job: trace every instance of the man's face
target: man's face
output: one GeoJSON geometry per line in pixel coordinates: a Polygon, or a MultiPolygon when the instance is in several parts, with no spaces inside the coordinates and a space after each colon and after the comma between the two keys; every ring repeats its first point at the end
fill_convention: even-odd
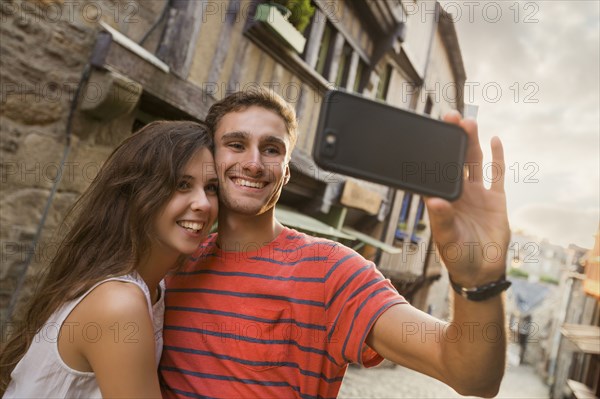
{"type": "Polygon", "coordinates": [[[226,211],[250,216],[259,215],[274,208],[283,187],[289,179],[288,154],[290,150],[290,139],[283,119],[274,112],[258,106],[252,106],[240,111],[227,114],[219,122],[215,132],[215,161],[219,178],[219,201],[226,211]]]}

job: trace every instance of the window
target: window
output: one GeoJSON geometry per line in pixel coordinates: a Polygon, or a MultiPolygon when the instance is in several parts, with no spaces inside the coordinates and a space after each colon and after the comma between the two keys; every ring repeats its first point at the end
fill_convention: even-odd
{"type": "Polygon", "coordinates": [[[408,236],[407,231],[407,224],[411,206],[413,194],[405,192],[402,200],[402,204],[395,236],[396,240],[400,240],[403,241],[408,236]]]}
{"type": "Polygon", "coordinates": [[[320,75],[325,76],[326,70],[329,66],[328,58],[329,60],[332,47],[333,32],[334,32],[332,25],[328,22],[325,27],[321,41],[316,65],[315,69],[320,75]]]}
{"type": "Polygon", "coordinates": [[[336,87],[342,87],[347,88],[348,82],[347,83],[349,73],[351,60],[353,51],[351,47],[347,44],[348,43],[344,44],[338,68],[335,84],[336,87]]]}
{"type": "Polygon", "coordinates": [[[432,98],[428,96],[427,99],[424,111],[425,114],[430,115],[432,115],[431,114],[433,107],[433,101],[430,99],[432,98]]]}
{"type": "Polygon", "coordinates": [[[379,81],[378,87],[377,89],[376,98],[382,100],[386,100],[390,82],[391,79],[392,67],[391,65],[387,64],[385,68],[384,72],[379,81]]]}
{"type": "Polygon", "coordinates": [[[366,69],[366,65],[363,60],[359,60],[356,71],[355,80],[353,86],[353,91],[357,93],[359,93],[360,84],[365,70],[366,69]]]}
{"type": "Polygon", "coordinates": [[[411,242],[416,243],[421,241],[420,233],[426,229],[426,225],[424,221],[425,206],[423,198],[420,198],[416,214],[415,220],[411,237],[411,242]]]}

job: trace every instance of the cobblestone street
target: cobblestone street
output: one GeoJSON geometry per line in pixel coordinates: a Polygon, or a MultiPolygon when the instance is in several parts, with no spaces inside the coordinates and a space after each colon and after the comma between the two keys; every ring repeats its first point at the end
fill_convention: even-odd
{"type": "MultiPolygon", "coordinates": [[[[393,368],[362,369],[351,367],[346,374],[339,397],[347,399],[354,398],[384,398],[388,399],[397,398],[464,398],[444,384],[432,378],[402,367],[397,366],[393,368]]],[[[549,397],[548,388],[530,366],[516,366],[509,359],[509,364],[497,398],[505,399],[509,398],[540,399],[549,397]]]]}

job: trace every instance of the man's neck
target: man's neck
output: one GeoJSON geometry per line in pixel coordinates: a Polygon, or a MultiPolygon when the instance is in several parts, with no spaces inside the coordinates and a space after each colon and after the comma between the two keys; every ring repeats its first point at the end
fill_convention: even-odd
{"type": "Polygon", "coordinates": [[[274,218],[274,208],[262,214],[249,216],[226,211],[219,212],[218,245],[222,250],[240,252],[247,248],[251,248],[261,247],[268,243],[272,242],[283,230],[283,226],[274,218]]]}

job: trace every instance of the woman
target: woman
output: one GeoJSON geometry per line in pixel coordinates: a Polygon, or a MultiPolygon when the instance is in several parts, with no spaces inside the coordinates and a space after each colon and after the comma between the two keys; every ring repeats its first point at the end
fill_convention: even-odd
{"type": "Polygon", "coordinates": [[[73,222],[36,293],[29,304],[24,318],[0,355],[0,392],[5,398],[22,397],[134,397],[138,398],[161,397],[156,369],[162,348],[162,325],[164,306],[164,276],[169,270],[179,266],[197,247],[209,231],[216,218],[218,181],[211,152],[211,140],[203,126],[192,122],[163,122],[151,123],[124,141],[110,156],[89,188],[78,201],[70,214],[73,222]]]}

